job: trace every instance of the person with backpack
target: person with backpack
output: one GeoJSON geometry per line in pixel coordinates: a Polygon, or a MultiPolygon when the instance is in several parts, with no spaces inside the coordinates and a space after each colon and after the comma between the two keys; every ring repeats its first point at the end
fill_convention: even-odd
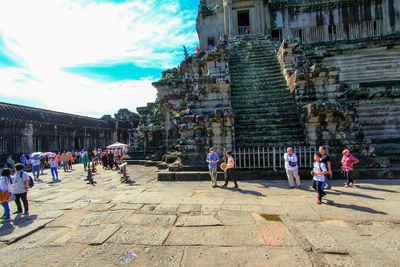
{"type": "Polygon", "coordinates": [[[317,204],[321,204],[322,198],[322,197],[326,195],[325,191],[323,190],[323,186],[325,181],[325,177],[328,172],[325,163],[321,162],[321,159],[322,155],[319,152],[315,153],[314,158],[315,161],[313,165],[314,167],[312,171],[313,179],[313,183],[312,187],[318,192],[318,197],[317,204]]]}
{"type": "Polygon", "coordinates": [[[354,170],[353,165],[359,163],[359,160],[352,155],[348,149],[345,149],[342,153],[343,155],[342,160],[341,160],[343,173],[346,180],[346,184],[344,187],[354,186],[354,179],[351,177],[350,172],[354,170]]]}
{"type": "Polygon", "coordinates": [[[12,180],[11,179],[11,173],[10,169],[6,168],[2,170],[0,180],[0,189],[1,197],[0,201],[2,206],[3,206],[4,212],[2,217],[0,217],[3,221],[9,221],[10,219],[10,211],[9,204],[11,193],[12,180]]]}
{"type": "Polygon", "coordinates": [[[22,214],[21,199],[24,207],[24,211],[23,215],[25,215],[29,216],[29,205],[27,197],[27,194],[29,190],[29,185],[30,179],[29,175],[25,172],[24,171],[24,166],[21,164],[17,164],[16,163],[15,168],[16,173],[12,179],[12,194],[15,195],[15,202],[17,207],[17,211],[12,214],[22,214]]]}

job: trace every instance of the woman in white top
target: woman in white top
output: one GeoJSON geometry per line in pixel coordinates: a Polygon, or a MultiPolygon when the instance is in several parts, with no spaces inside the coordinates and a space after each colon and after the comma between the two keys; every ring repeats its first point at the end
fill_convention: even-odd
{"type": "MultiPolygon", "coordinates": [[[[10,169],[6,168],[2,170],[0,180],[0,191],[4,191],[2,192],[8,191],[10,195],[12,191],[11,190],[12,183],[11,176],[10,178],[11,173],[10,169]]],[[[10,213],[9,204],[9,200],[1,202],[2,207],[3,205],[4,211],[3,215],[4,216],[0,217],[2,220],[10,220],[10,213]]]]}

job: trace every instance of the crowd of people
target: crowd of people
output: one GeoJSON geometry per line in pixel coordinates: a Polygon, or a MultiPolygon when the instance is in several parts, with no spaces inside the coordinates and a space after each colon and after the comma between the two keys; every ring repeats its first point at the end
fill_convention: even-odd
{"type": "Polygon", "coordinates": [[[6,167],[2,169],[0,180],[0,201],[4,211],[3,215],[0,219],[4,221],[10,221],[11,217],[9,205],[9,201],[15,201],[17,211],[13,213],[17,215],[22,214],[26,216],[29,214],[28,192],[35,182],[43,182],[38,178],[42,175],[45,168],[49,168],[52,176],[50,183],[60,182],[58,170],[62,168],[64,172],[69,172],[73,170],[73,164],[83,164],[84,170],[89,169],[89,163],[93,162],[102,164],[104,169],[110,170],[114,167],[118,169],[118,163],[122,162],[122,158],[127,152],[126,147],[115,149],[101,149],[74,151],[66,151],[53,153],[49,152],[38,155],[28,155],[22,154],[20,158],[20,162],[16,163],[10,155],[7,159],[6,167]],[[32,172],[33,178],[27,173],[30,168],[32,172]]]}
{"type": "MultiPolygon", "coordinates": [[[[331,189],[330,181],[332,178],[332,166],[329,154],[327,152],[325,146],[320,146],[318,151],[314,155],[314,159],[313,168],[311,172],[313,179],[313,183],[312,187],[318,192],[317,204],[322,204],[322,199],[326,194],[325,190],[331,189]]],[[[296,187],[301,188],[301,180],[298,171],[299,168],[297,155],[294,153],[293,148],[289,147],[283,156],[285,163],[285,168],[290,190],[296,187]]],[[[353,166],[359,162],[359,160],[351,154],[350,150],[346,149],[342,152],[341,167],[342,172],[346,181],[344,188],[347,188],[354,185],[354,180],[351,174],[354,168],[353,166]]],[[[228,184],[229,180],[233,180],[235,189],[240,190],[237,183],[237,180],[233,172],[235,163],[231,152],[226,152],[226,158],[228,159],[227,164],[223,163],[221,167],[225,172],[225,181],[221,188],[226,188],[228,184]]],[[[209,148],[209,153],[206,158],[208,165],[213,188],[217,188],[217,168],[220,161],[217,153],[215,153],[213,148],[209,148]]]]}

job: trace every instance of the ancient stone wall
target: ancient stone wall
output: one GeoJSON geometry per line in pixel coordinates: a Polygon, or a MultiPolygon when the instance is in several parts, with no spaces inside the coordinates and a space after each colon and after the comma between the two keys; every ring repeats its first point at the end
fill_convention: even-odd
{"type": "Polygon", "coordinates": [[[327,144],[333,147],[348,147],[361,150],[367,153],[387,155],[398,153],[400,149],[399,143],[400,137],[399,133],[400,127],[399,113],[400,81],[400,36],[396,34],[378,39],[374,38],[355,41],[324,43],[326,44],[304,45],[294,42],[286,42],[281,45],[278,54],[285,77],[295,97],[298,107],[306,126],[308,142],[312,145],[327,144]]]}
{"type": "MultiPolygon", "coordinates": [[[[158,90],[157,100],[152,109],[137,109],[141,118],[140,129],[135,131],[137,149],[143,148],[144,144],[149,144],[151,135],[157,134],[161,138],[162,144],[152,143],[151,147],[147,146],[148,152],[162,151],[163,153],[177,151],[181,162],[185,164],[203,164],[209,147],[213,147],[221,155],[224,148],[231,149],[234,135],[234,121],[230,101],[230,79],[228,71],[228,59],[226,46],[222,46],[216,50],[198,53],[184,60],[178,68],[163,72],[163,78],[153,84],[158,90]]],[[[134,147],[131,153],[135,153],[134,147]]]]}

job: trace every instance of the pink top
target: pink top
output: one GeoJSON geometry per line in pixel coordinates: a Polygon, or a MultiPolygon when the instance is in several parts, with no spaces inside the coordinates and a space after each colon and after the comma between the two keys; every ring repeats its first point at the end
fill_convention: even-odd
{"type": "Polygon", "coordinates": [[[353,169],[353,163],[356,164],[360,161],[352,155],[351,155],[348,157],[344,155],[341,161],[343,170],[346,171],[352,171],[353,169]]]}

